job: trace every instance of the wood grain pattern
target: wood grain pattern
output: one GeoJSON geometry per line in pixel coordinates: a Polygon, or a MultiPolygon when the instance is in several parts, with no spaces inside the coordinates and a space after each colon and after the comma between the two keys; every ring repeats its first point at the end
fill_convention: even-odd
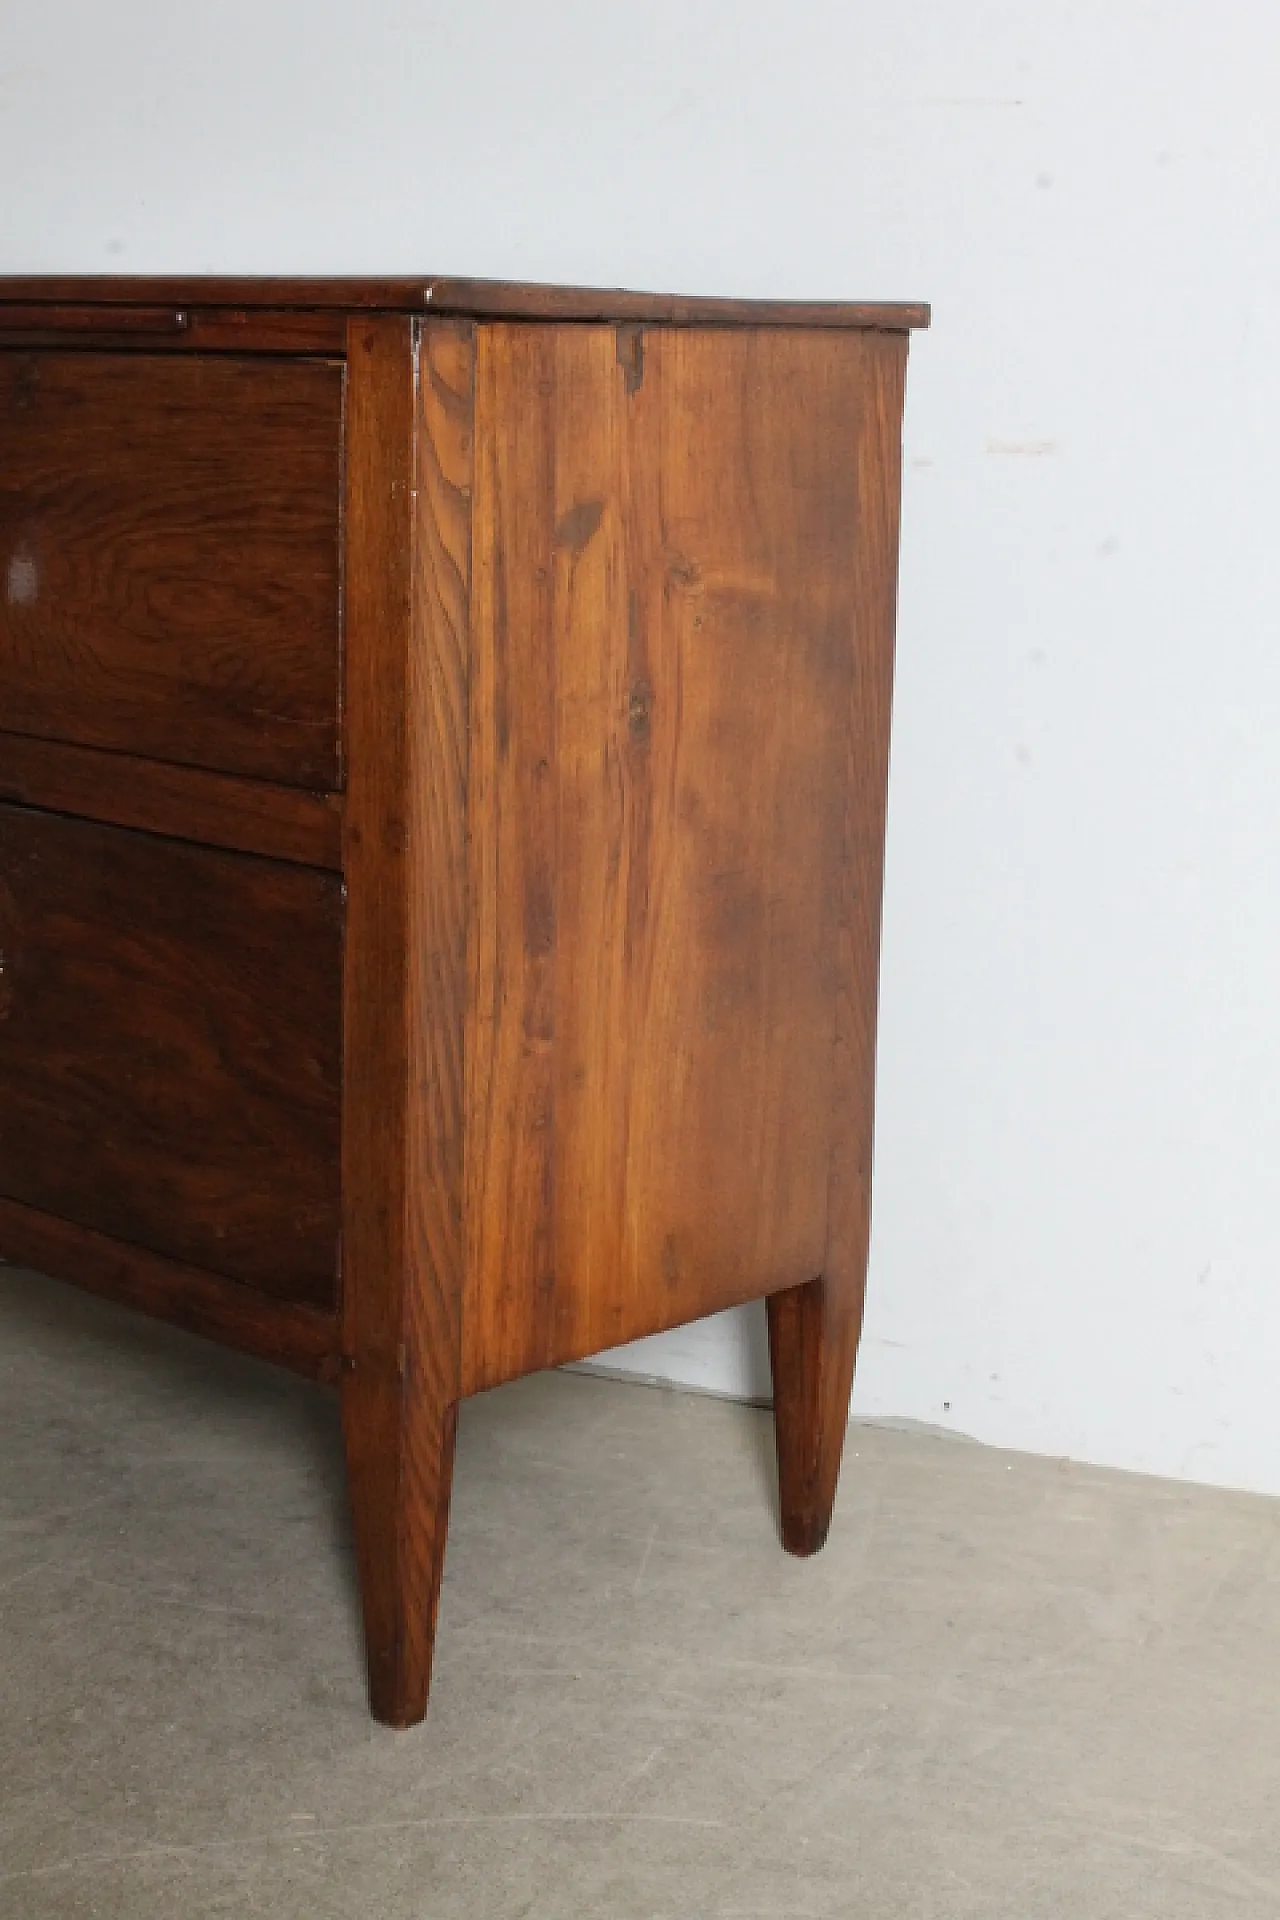
{"type": "Polygon", "coordinates": [[[383,318],[353,321],[349,336],[348,525],[350,539],[348,713],[351,775],[346,814],[348,933],[345,989],[347,1052],[343,1157],[346,1345],[343,1409],[374,1713],[393,1726],[411,1725],[425,1713],[446,1532],[460,1371],[462,1086],[466,930],[465,819],[473,342],[467,326],[383,318]]]}
{"type": "Polygon", "coordinates": [[[339,539],[342,373],[334,364],[232,358],[1,352],[0,371],[0,715],[7,730],[305,786],[339,785],[339,539]]]}
{"type": "Polygon", "coordinates": [[[275,1299],[235,1282],[172,1261],[0,1197],[0,1259],[66,1281],[194,1333],[324,1382],[337,1380],[340,1364],[340,1322],[337,1313],[275,1299]]]}
{"type": "Polygon", "coordinates": [[[895,624],[905,347],[888,341],[866,344],[866,404],[857,460],[857,530],[848,561],[855,599],[854,660],[839,917],[835,1065],[826,1247],[821,1273],[805,1286],[770,1298],[768,1308],[783,1542],[791,1552],[808,1555],[822,1546],[828,1533],[847,1427],[855,1362],[862,1323],[870,1229],[880,928],[895,624]]]}
{"type": "Polygon", "coordinates": [[[332,1305],[337,1287],[341,888],[334,876],[0,805],[0,1194],[93,1230],[292,1299],[332,1305]]]}
{"type": "Polygon", "coordinates": [[[107,752],[0,732],[0,800],[276,859],[334,869],[341,869],[341,797],[315,794],[107,752]]]}
{"type": "Polygon", "coordinates": [[[641,323],[646,325],[916,329],[929,325],[929,306],[919,302],[796,301],[695,296],[432,276],[391,279],[325,279],[0,276],[0,304],[82,304],[240,308],[377,310],[447,314],[471,318],[641,323]]]}
{"type": "Polygon", "coordinates": [[[472,1390],[816,1277],[826,1242],[837,904],[857,608],[848,556],[856,537],[856,469],[869,362],[862,335],[718,332],[498,326],[481,330],[475,539],[472,787],[474,1032],[469,1066],[465,1386],[472,1390]]]}

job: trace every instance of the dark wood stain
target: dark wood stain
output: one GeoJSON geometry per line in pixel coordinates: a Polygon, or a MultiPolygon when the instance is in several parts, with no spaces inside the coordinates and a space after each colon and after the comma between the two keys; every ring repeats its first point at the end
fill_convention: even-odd
{"type": "Polygon", "coordinates": [[[330,311],[266,312],[258,308],[126,308],[106,303],[81,306],[0,305],[0,344],[6,347],[68,347],[97,351],[196,352],[342,356],[345,352],[346,326],[344,315],[330,311]]]}
{"type": "Polygon", "coordinates": [[[338,786],[339,540],[342,374],[338,366],[261,360],[0,352],[0,718],[6,730],[305,786],[338,786]]]}
{"type": "Polygon", "coordinates": [[[315,794],[113,753],[0,732],[0,799],[228,849],[341,870],[341,796],[315,794]]]}
{"type": "Polygon", "coordinates": [[[12,1201],[0,1198],[0,1250],[8,1262],[71,1279],[79,1286],[192,1332],[323,1382],[335,1382],[340,1372],[340,1322],[336,1313],[281,1299],[202,1270],[187,1266],[12,1201]]]}
{"type": "Polygon", "coordinates": [[[555,528],[554,543],[558,548],[566,548],[579,555],[600,527],[605,503],[598,498],[575,503],[562,517],[555,528]]]}
{"type": "Polygon", "coordinates": [[[0,872],[6,930],[2,944],[13,1003],[0,1031],[0,1194],[99,1232],[292,1299],[332,1305],[337,1289],[340,886],[331,876],[0,805],[0,872]]]}
{"type": "Polygon", "coordinates": [[[644,365],[644,336],[643,327],[635,323],[619,325],[616,331],[616,351],[619,364],[623,369],[626,390],[629,395],[634,395],[643,383],[644,365]]]}
{"type": "MultiPolygon", "coordinates": [[[[46,330],[62,335],[101,333],[103,329],[102,308],[51,304],[32,304],[19,307],[0,307],[0,335],[46,330]]],[[[189,329],[190,316],[185,309],[170,306],[134,307],[116,305],[111,309],[110,327],[113,334],[150,336],[183,333],[189,329]]]]}

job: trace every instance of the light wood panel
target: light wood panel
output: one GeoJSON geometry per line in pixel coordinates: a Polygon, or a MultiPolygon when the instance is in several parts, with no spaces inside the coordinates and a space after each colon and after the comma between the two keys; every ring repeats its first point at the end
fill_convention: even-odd
{"type": "Polygon", "coordinates": [[[287,1299],[333,1306],[338,1282],[341,890],[337,876],[0,804],[0,1195],[287,1299]]]}
{"type": "Polygon", "coordinates": [[[817,1277],[826,1253],[840,899],[858,606],[858,465],[875,345],[855,334],[490,325],[480,331],[475,535],[472,791],[473,1031],[468,1076],[466,1387],[479,1387],[817,1277]]]}
{"type": "Polygon", "coordinates": [[[339,1373],[340,1327],[337,1313],[277,1298],[200,1269],[193,1268],[21,1204],[0,1197],[0,1258],[76,1285],[205,1337],[324,1382],[335,1381],[339,1373]]]}

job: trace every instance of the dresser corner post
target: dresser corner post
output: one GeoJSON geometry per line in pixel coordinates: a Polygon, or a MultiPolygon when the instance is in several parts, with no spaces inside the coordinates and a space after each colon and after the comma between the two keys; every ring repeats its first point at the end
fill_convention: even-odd
{"type": "Polygon", "coordinates": [[[867,331],[846,337],[850,377],[862,382],[853,529],[845,564],[851,568],[853,619],[849,754],[837,919],[834,1040],[826,1250],[822,1272],[806,1283],[772,1295],[767,1302],[779,1485],[780,1532],[785,1549],[804,1557],[822,1548],[830,1525],[844,1448],[864,1305],[870,1232],[882,884],[896,616],[901,480],[901,434],[908,335],[867,331]]]}
{"type": "Polygon", "coordinates": [[[467,322],[377,314],[351,317],[347,331],[345,515],[345,738],[346,742],[343,1159],[343,1424],[374,1715],[395,1728],[415,1725],[426,1711],[448,1518],[457,1404],[461,1394],[463,1057],[466,987],[466,848],[473,330],[467,322]]]}

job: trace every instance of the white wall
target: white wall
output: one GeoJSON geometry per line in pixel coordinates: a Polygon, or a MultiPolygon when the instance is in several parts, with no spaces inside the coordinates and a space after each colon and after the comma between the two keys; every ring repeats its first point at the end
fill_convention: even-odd
{"type": "MultiPolygon", "coordinates": [[[[0,0],[0,270],[454,271],[740,293],[932,298],[936,330],[916,344],[910,374],[899,675],[885,935],[878,1182],[871,1301],[855,1405],[864,1414],[913,1416],[1007,1444],[1280,1492],[1280,1200],[1280,139],[1275,135],[1280,16],[1265,0],[874,0],[660,0],[660,4],[237,0],[197,9],[149,0],[0,0]]],[[[651,1347],[638,1364],[721,1385],[760,1386],[759,1326],[737,1319],[651,1347]]]]}

